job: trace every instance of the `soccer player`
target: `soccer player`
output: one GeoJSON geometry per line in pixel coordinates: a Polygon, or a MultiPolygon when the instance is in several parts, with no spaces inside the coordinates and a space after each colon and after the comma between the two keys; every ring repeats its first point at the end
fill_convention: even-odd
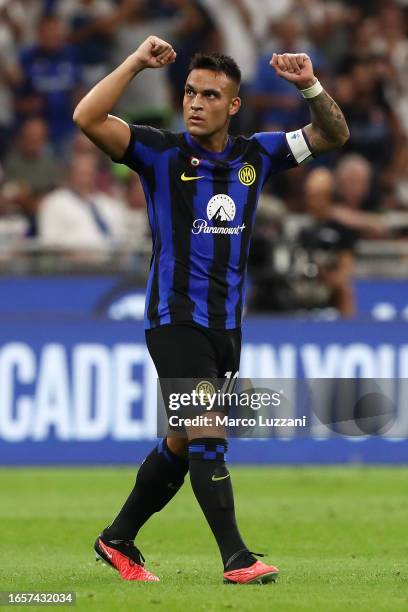
{"type": "MultiPolygon", "coordinates": [[[[217,54],[193,56],[185,87],[183,108],[186,131],[180,134],[129,124],[109,113],[127,86],[142,70],[161,68],[176,61],[176,53],[169,43],[150,35],[123,63],[94,87],[77,106],[73,119],[90,139],[114,160],[126,164],[140,175],[145,193],[153,240],[153,255],[147,289],[145,316],[146,342],[160,378],[212,378],[233,377],[238,372],[241,346],[241,322],[244,299],[246,266],[252,228],[258,199],[263,185],[270,175],[296,166],[319,154],[344,145],[349,135],[343,114],[315,77],[310,58],[305,54],[273,54],[270,64],[277,74],[297,87],[310,107],[311,123],[302,129],[288,133],[279,132],[257,133],[248,138],[228,136],[230,118],[239,111],[241,103],[239,96],[240,70],[232,58],[217,54]]],[[[188,471],[193,491],[218,544],[224,568],[224,581],[236,583],[268,582],[276,579],[279,570],[256,559],[244,543],[236,523],[231,479],[225,464],[226,436],[222,428],[187,428],[187,438],[166,436],[146,458],[138,471],[134,488],[116,518],[97,538],[95,548],[97,555],[116,569],[125,580],[155,581],[159,579],[145,568],[143,556],[133,543],[140,529],[153,514],[163,509],[182,485],[188,471]]]]}

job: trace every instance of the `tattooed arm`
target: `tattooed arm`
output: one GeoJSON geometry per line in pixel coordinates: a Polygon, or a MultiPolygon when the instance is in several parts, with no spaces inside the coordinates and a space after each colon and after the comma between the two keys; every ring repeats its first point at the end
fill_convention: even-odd
{"type": "Polygon", "coordinates": [[[349,130],[342,112],[334,100],[324,91],[317,96],[307,100],[311,113],[312,123],[304,127],[304,131],[309,141],[310,147],[314,156],[336,148],[343,146],[349,137],[349,130]]]}
{"type": "MultiPolygon", "coordinates": [[[[310,107],[312,123],[303,128],[314,156],[343,146],[349,137],[349,130],[343,114],[334,100],[324,90],[314,98],[305,99],[310,107]]],[[[300,90],[310,88],[317,80],[313,72],[313,67],[310,59],[305,53],[274,55],[269,64],[274,67],[277,75],[296,85],[300,90]]]]}

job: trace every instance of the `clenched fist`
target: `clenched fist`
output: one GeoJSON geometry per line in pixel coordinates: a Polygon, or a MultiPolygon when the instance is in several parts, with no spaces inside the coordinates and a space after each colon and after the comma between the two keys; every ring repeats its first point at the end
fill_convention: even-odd
{"type": "Polygon", "coordinates": [[[294,54],[292,53],[278,54],[274,53],[270,61],[270,65],[275,69],[277,75],[294,84],[300,89],[305,89],[311,86],[316,82],[316,78],[314,75],[312,63],[309,56],[305,53],[294,54]]]}
{"type": "Polygon", "coordinates": [[[149,36],[130,57],[136,69],[140,70],[146,68],[158,68],[163,67],[174,62],[176,58],[176,53],[171,45],[165,41],[155,36],[149,36]]]}

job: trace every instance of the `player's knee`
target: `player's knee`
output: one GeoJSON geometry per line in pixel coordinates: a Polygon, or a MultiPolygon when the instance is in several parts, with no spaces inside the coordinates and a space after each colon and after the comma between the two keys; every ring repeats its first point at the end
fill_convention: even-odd
{"type": "Polygon", "coordinates": [[[222,420],[225,416],[223,413],[214,411],[206,414],[204,423],[196,426],[186,427],[186,431],[189,442],[194,440],[206,438],[222,440],[226,442],[227,435],[225,426],[222,420]]]}
{"type": "Polygon", "coordinates": [[[171,452],[177,456],[184,458],[187,458],[188,454],[188,439],[186,438],[166,437],[167,446],[171,452]]]}

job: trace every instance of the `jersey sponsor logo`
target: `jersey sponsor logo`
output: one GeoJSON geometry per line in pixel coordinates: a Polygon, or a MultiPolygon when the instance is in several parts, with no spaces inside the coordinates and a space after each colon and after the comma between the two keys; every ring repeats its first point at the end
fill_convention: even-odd
{"type": "Polygon", "coordinates": [[[240,182],[245,185],[248,186],[252,185],[256,179],[256,172],[254,166],[248,163],[244,163],[244,164],[240,169],[238,173],[238,177],[240,182]]]}
{"type": "Polygon", "coordinates": [[[213,219],[216,221],[232,221],[235,217],[236,211],[236,207],[234,202],[231,197],[225,194],[215,194],[209,201],[207,205],[207,215],[210,220],[213,219]]]}
{"type": "Polygon", "coordinates": [[[186,176],[185,172],[183,172],[183,173],[180,177],[183,182],[190,181],[198,180],[204,178],[204,176],[186,176]]]}
{"type": "Polygon", "coordinates": [[[227,224],[234,220],[236,213],[236,206],[231,197],[225,194],[216,194],[208,202],[206,211],[208,219],[213,221],[213,225],[209,225],[206,219],[195,219],[193,223],[192,233],[195,234],[205,233],[210,234],[217,234],[238,235],[246,228],[245,223],[239,226],[231,227],[227,224]]]}

